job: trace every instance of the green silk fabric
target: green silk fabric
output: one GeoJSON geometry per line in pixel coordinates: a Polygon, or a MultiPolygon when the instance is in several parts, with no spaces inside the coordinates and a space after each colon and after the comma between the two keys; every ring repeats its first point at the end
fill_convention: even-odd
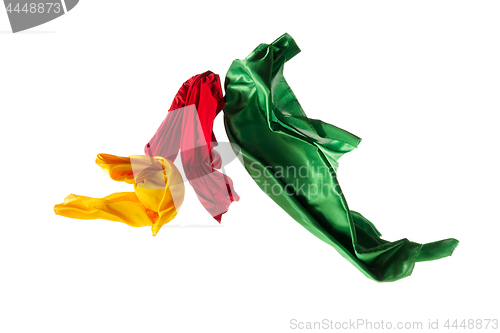
{"type": "Polygon", "coordinates": [[[431,243],[421,244],[404,239],[392,242],[381,239],[381,234],[372,223],[360,214],[349,209],[336,177],[338,161],[341,156],[357,147],[361,139],[353,134],[321,121],[307,118],[295,96],[283,76],[283,64],[301,51],[291,36],[285,34],[271,44],[260,44],[245,60],[234,60],[227,73],[225,84],[226,91],[225,124],[227,135],[242,157],[242,161],[247,171],[262,189],[283,209],[293,218],[318,238],[331,245],[366,276],[377,281],[394,281],[411,275],[415,262],[434,260],[451,255],[458,243],[457,239],[447,239],[431,243]]]}

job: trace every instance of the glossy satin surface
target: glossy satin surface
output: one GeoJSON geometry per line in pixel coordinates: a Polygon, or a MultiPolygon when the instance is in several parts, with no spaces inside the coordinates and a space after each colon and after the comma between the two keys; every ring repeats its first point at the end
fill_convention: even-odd
{"type": "Polygon", "coordinates": [[[271,44],[260,44],[245,60],[235,60],[228,71],[225,84],[226,90],[225,123],[228,136],[232,142],[240,146],[245,168],[261,188],[283,209],[304,227],[320,239],[332,246],[369,278],[378,281],[394,281],[411,275],[416,261],[434,260],[451,255],[458,242],[453,238],[423,245],[404,239],[392,242],[381,239],[381,235],[374,225],[360,214],[350,210],[339,186],[336,175],[338,160],[341,156],[357,147],[361,140],[355,135],[319,120],[308,119],[283,76],[283,64],[301,51],[292,38],[286,33],[271,44]],[[304,177],[292,172],[283,172],[288,167],[302,168],[328,170],[322,177],[317,174],[304,177]],[[315,195],[302,189],[314,188],[314,186],[332,189],[315,195]],[[282,191],[270,191],[274,187],[282,191]],[[264,186],[265,181],[271,185],[264,186]]]}
{"type": "Polygon", "coordinates": [[[184,187],[182,178],[179,172],[172,162],[160,157],[153,158],[141,155],[133,155],[129,157],[121,157],[108,154],[99,154],[96,159],[96,163],[114,180],[134,184],[134,192],[127,192],[115,193],[103,198],[94,198],[71,194],[65,198],[64,202],[54,206],[55,214],[72,218],[83,219],[102,219],[124,223],[133,227],[150,226],[154,237],[162,227],[176,216],[184,197],[184,187]]]}
{"type": "Polygon", "coordinates": [[[222,160],[219,154],[211,148],[217,146],[217,141],[213,132],[213,123],[216,116],[224,108],[224,101],[219,76],[209,71],[192,77],[183,84],[174,98],[171,106],[165,119],[145,148],[145,154],[149,156],[161,156],[174,162],[180,150],[181,159],[186,177],[193,188],[199,200],[206,210],[220,223],[222,214],[226,213],[232,201],[238,201],[239,197],[234,190],[232,179],[216,170],[220,168],[222,160]]]}

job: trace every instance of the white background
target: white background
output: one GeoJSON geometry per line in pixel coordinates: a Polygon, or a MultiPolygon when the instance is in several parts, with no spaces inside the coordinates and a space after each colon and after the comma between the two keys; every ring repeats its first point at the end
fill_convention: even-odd
{"type": "MultiPolygon", "coordinates": [[[[438,320],[441,327],[447,319],[499,319],[498,257],[499,222],[498,129],[500,105],[500,2],[494,1],[366,1],[323,2],[257,1],[235,2],[100,1],[82,0],[71,12],[51,22],[20,34],[11,34],[6,11],[0,10],[1,207],[0,240],[0,332],[290,332],[290,319],[305,321],[364,319],[385,322],[438,320]],[[220,227],[201,206],[190,186],[178,217],[152,238],[150,228],[132,228],[123,224],[101,220],[75,220],[54,215],[53,207],[71,193],[96,197],[132,189],[129,185],[111,181],[93,161],[99,152],[125,156],[140,153],[163,119],[177,90],[185,80],[208,69],[220,74],[222,81],[232,61],[246,57],[259,43],[270,43],[286,31],[294,37],[302,52],[285,66],[285,75],[309,117],[332,123],[364,138],[359,148],[341,158],[338,177],[351,209],[361,212],[391,241],[404,238],[423,243],[451,237],[461,240],[452,257],[417,265],[411,277],[392,283],[377,283],[368,279],[341,256],[294,221],[260,190],[237,161],[226,167],[242,200],[232,204],[220,227]]],[[[217,117],[214,128],[218,141],[227,141],[221,116],[217,117]]]]}

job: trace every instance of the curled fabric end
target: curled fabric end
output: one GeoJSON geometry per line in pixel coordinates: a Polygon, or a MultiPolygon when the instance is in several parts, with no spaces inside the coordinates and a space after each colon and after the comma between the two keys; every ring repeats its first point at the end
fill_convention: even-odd
{"type": "Polygon", "coordinates": [[[222,214],[226,213],[232,201],[238,201],[239,197],[235,192],[231,178],[216,170],[222,167],[222,158],[214,149],[218,144],[212,129],[214,120],[217,115],[225,106],[219,76],[209,71],[192,77],[183,84],[176,95],[166,117],[152,138],[145,146],[145,154],[149,156],[161,156],[171,161],[175,161],[180,150],[181,159],[185,176],[193,188],[199,200],[206,210],[220,223],[222,214]]]}
{"type": "Polygon", "coordinates": [[[420,262],[436,260],[446,257],[451,256],[454,251],[458,245],[459,241],[455,239],[452,238],[430,243],[423,244],[418,255],[417,262],[420,262]]]}

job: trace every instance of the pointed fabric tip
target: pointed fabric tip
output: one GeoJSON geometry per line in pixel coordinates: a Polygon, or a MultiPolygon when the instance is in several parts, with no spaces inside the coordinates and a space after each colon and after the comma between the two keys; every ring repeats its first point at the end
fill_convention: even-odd
{"type": "Polygon", "coordinates": [[[214,219],[218,221],[220,225],[221,221],[222,214],[220,214],[215,216],[214,215],[214,219]]]}

